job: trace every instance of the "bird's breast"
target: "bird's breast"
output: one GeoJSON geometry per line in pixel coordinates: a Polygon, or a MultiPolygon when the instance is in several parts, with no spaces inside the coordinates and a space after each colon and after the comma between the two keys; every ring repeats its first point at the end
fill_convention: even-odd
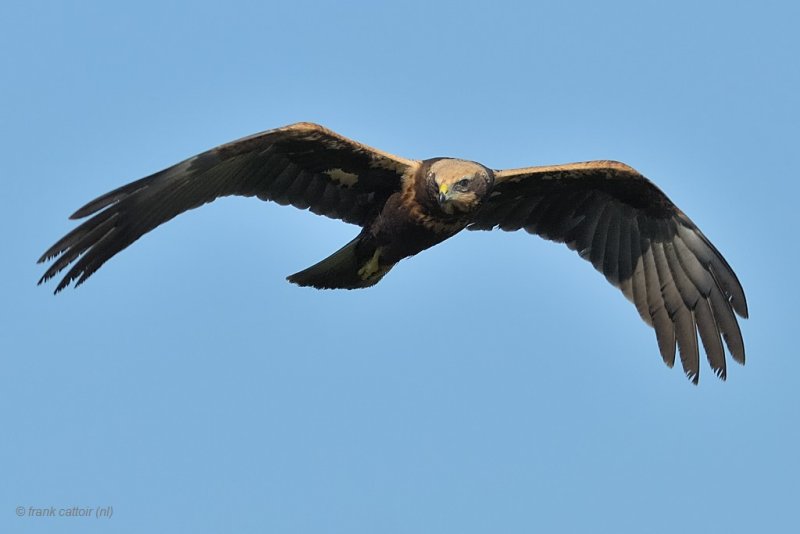
{"type": "Polygon", "coordinates": [[[463,229],[466,225],[465,221],[451,219],[447,220],[432,214],[411,195],[396,193],[387,202],[379,217],[375,221],[370,229],[380,245],[385,248],[385,255],[391,256],[393,261],[398,261],[403,258],[416,254],[451,237],[463,229]]]}

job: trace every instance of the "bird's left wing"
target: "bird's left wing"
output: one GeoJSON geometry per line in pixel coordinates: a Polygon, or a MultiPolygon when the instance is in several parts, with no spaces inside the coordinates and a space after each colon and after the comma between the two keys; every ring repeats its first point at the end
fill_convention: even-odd
{"type": "Polygon", "coordinates": [[[200,154],[159,172],[114,190],[90,202],[73,214],[72,220],[92,216],[48,249],[38,261],[55,260],[42,277],[39,284],[53,277],[72,262],[77,261],[56,288],[56,293],[77,279],[77,285],[83,282],[105,262],[146,233],[183,212],[228,195],[255,196],[359,225],[383,205],[391,194],[400,189],[403,175],[419,162],[398,157],[364,145],[312,123],[298,123],[240,139],[200,154]]]}
{"type": "Polygon", "coordinates": [[[655,329],[661,354],[667,365],[674,365],[676,340],[685,374],[696,384],[699,374],[698,331],[711,366],[719,378],[726,378],[726,364],[720,333],[735,360],[744,364],[745,354],[742,338],[734,312],[746,319],[748,312],[743,289],[728,263],[691,220],[651,182],[627,165],[609,160],[498,171],[493,191],[468,228],[472,230],[489,230],[496,227],[510,231],[522,229],[550,240],[564,243],[587,260],[634,303],[643,320],[655,329]]]}

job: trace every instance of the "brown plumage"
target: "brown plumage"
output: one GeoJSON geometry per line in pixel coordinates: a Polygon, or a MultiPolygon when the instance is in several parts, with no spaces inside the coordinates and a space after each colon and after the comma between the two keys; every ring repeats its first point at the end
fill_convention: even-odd
{"type": "Polygon", "coordinates": [[[48,249],[39,261],[55,260],[40,279],[41,284],[75,262],[56,288],[56,293],[74,281],[79,285],[109,259],[155,227],[186,211],[227,195],[252,196],[294,206],[360,226],[362,230],[351,242],[323,261],[287,278],[295,284],[320,288],[359,288],[374,285],[397,263],[464,230],[522,229],[553,241],[562,242],[588,260],[633,302],[644,321],[655,329],[660,352],[667,365],[674,364],[676,343],[685,374],[696,384],[699,376],[698,332],[713,371],[721,378],[727,377],[722,339],[736,362],[744,363],[745,351],[735,313],[746,319],[748,311],[743,289],[728,263],[695,225],[658,188],[631,167],[618,162],[600,161],[496,171],[474,162],[444,157],[422,161],[405,159],[365,146],[312,123],[300,123],[239,139],[203,153],[99,197],[70,216],[74,219],[92,216],[48,249]]]}

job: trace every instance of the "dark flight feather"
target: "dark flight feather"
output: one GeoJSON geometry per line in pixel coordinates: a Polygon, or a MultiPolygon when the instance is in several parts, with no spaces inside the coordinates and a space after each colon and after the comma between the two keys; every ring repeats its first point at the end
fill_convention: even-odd
{"type": "Polygon", "coordinates": [[[467,229],[485,230],[497,227],[510,231],[524,228],[550,240],[565,243],[587,260],[634,303],[644,321],[654,327],[662,358],[670,367],[674,363],[676,343],[686,375],[696,384],[699,374],[698,332],[712,368],[722,380],[727,376],[720,336],[724,339],[733,358],[740,362],[744,362],[744,346],[734,312],[745,319],[748,314],[744,292],[735,274],[726,261],[690,219],[682,212],[653,184],[633,169],[619,162],[598,161],[565,165],[498,171],[493,192],[467,229]],[[561,209],[560,199],[580,199],[572,209],[561,209]],[[513,211],[504,210],[505,205],[514,205],[513,211]],[[560,206],[552,211],[549,206],[560,206]]]}

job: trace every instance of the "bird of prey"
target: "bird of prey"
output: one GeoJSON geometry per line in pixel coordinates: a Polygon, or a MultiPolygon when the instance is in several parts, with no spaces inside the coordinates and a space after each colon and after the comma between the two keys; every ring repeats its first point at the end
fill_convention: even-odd
{"type": "Polygon", "coordinates": [[[75,212],[71,219],[91,217],[46,250],[39,262],[54,260],[39,281],[40,285],[76,261],[55,289],[56,293],[75,281],[79,286],[105,262],[146,233],[183,212],[227,195],[252,196],[310,211],[362,227],[355,238],[323,261],[288,277],[290,283],[317,288],[364,288],[376,284],[398,263],[465,230],[523,230],[566,245],[587,260],[633,303],[644,321],[655,329],[659,352],[668,366],[674,365],[677,344],[684,373],[696,384],[699,376],[698,332],[713,372],[724,380],[727,374],[723,338],[734,360],[744,364],[745,348],[734,312],[745,319],[748,315],[744,292],[731,267],[695,224],[652,183],[628,165],[613,161],[597,161],[496,171],[476,162],[452,158],[406,159],[366,146],[313,123],[299,123],[249,136],[215,148],[98,197],[75,212]]]}

